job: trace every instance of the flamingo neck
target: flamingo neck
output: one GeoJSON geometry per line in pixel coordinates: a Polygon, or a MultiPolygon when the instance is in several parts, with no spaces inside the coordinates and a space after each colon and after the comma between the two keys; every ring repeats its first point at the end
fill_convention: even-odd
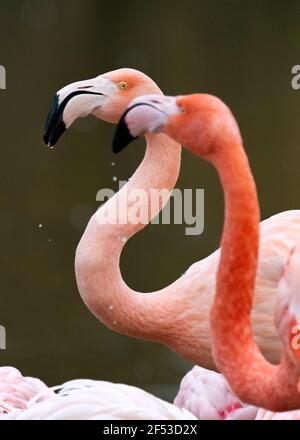
{"type": "Polygon", "coordinates": [[[251,312],[255,283],[258,258],[259,232],[259,208],[255,184],[242,144],[238,142],[212,161],[217,168],[224,191],[225,199],[225,220],[221,246],[221,258],[217,278],[216,295],[211,312],[211,336],[214,359],[220,371],[224,374],[235,393],[243,400],[254,405],[271,409],[275,411],[294,409],[300,406],[300,399],[297,388],[298,374],[287,354],[283,354],[281,363],[278,367],[268,363],[262,355],[254,340],[251,325],[251,312]]]}
{"type": "Polygon", "coordinates": [[[147,294],[142,294],[129,288],[123,280],[120,270],[120,256],[126,241],[140,230],[155,217],[167,202],[168,198],[158,205],[151,203],[153,189],[160,190],[165,189],[171,192],[176,183],[180,169],[181,151],[180,145],[163,134],[147,135],[147,146],[145,156],[142,162],[127,184],[93,215],[82,237],[77,249],[75,261],[75,268],[78,287],[83,300],[94,315],[109,327],[116,331],[133,336],[154,340],[159,340],[163,329],[162,321],[166,323],[172,318],[168,315],[171,305],[170,296],[161,294],[164,291],[147,294]],[[148,212],[146,222],[135,223],[126,217],[136,201],[138,196],[140,212],[148,212]],[[116,209],[118,222],[115,223],[116,209]],[[144,195],[139,199],[139,191],[144,195]],[[123,221],[119,222],[119,216],[123,217],[123,221]]]}
{"type": "Polygon", "coordinates": [[[218,158],[214,159],[214,163],[218,170],[225,197],[225,218],[221,244],[221,256],[217,279],[216,296],[213,308],[214,326],[218,324],[229,334],[236,331],[238,336],[248,341],[252,335],[250,321],[250,314],[252,306],[252,299],[254,292],[258,255],[259,231],[259,208],[254,180],[252,176],[247,158],[242,146],[238,142],[235,147],[218,158]],[[215,312],[221,313],[225,323],[215,322],[215,312]],[[240,334],[240,326],[245,326],[248,332],[240,334]],[[239,326],[232,325],[238,321],[239,326]]]}

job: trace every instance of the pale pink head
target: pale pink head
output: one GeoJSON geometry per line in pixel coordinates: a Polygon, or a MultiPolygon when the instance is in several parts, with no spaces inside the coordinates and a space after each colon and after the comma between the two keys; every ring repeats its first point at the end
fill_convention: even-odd
{"type": "Polygon", "coordinates": [[[213,153],[216,148],[230,147],[231,143],[236,140],[241,141],[238,126],[232,114],[227,106],[219,99],[213,96],[205,94],[194,94],[175,97],[151,95],[142,96],[135,99],[131,102],[120,120],[115,136],[113,144],[113,148],[115,152],[122,150],[130,141],[147,133],[156,133],[163,132],[196,154],[203,156],[213,153]]]}
{"type": "Polygon", "coordinates": [[[158,94],[162,93],[154,81],[146,75],[139,71],[127,68],[123,68],[100,75],[92,79],[76,82],[66,86],[57,92],[52,101],[45,126],[44,135],[44,141],[49,147],[53,147],[57,142],[65,130],[78,118],[86,117],[91,114],[104,121],[115,123],[118,121],[130,102],[136,97],[150,93],[158,94]]]}

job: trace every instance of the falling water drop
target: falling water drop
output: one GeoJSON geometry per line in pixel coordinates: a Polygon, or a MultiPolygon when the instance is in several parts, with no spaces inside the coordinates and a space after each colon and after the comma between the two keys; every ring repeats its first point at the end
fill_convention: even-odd
{"type": "Polygon", "coordinates": [[[49,237],[48,242],[51,242],[53,240],[50,238],[49,237]]]}
{"type": "Polygon", "coordinates": [[[117,177],[118,176],[113,176],[112,180],[115,182],[118,180],[117,177]]]}
{"type": "Polygon", "coordinates": [[[111,162],[111,166],[115,166],[115,162],[111,162]]]}
{"type": "Polygon", "coordinates": [[[41,227],[44,225],[40,224],[38,226],[39,228],[43,228],[41,227]]]}

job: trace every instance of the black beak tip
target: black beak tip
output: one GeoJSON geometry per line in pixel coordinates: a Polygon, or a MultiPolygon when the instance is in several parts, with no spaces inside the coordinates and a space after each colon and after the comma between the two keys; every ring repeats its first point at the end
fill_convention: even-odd
{"type": "Polygon", "coordinates": [[[119,122],[116,129],[113,140],[112,147],[114,153],[118,153],[123,150],[126,146],[134,140],[136,139],[136,137],[132,136],[125,121],[125,115],[124,115],[119,122]]]}
{"type": "Polygon", "coordinates": [[[55,146],[51,144],[53,143],[51,141],[53,140],[50,140],[50,135],[48,133],[44,133],[43,138],[44,142],[47,147],[52,148],[55,146]]]}
{"type": "Polygon", "coordinates": [[[53,147],[57,142],[63,133],[67,129],[63,120],[63,112],[64,108],[59,104],[59,97],[56,93],[51,103],[45,125],[44,130],[43,138],[45,143],[47,147],[53,148],[53,147]]]}

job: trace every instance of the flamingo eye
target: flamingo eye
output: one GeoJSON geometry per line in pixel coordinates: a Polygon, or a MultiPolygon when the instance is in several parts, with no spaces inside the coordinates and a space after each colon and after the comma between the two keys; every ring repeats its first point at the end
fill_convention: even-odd
{"type": "Polygon", "coordinates": [[[177,106],[179,107],[180,113],[185,113],[186,112],[185,108],[181,105],[177,106]]]}
{"type": "Polygon", "coordinates": [[[122,81],[118,83],[118,85],[119,89],[124,90],[126,90],[128,88],[128,84],[124,81],[122,81]]]}

